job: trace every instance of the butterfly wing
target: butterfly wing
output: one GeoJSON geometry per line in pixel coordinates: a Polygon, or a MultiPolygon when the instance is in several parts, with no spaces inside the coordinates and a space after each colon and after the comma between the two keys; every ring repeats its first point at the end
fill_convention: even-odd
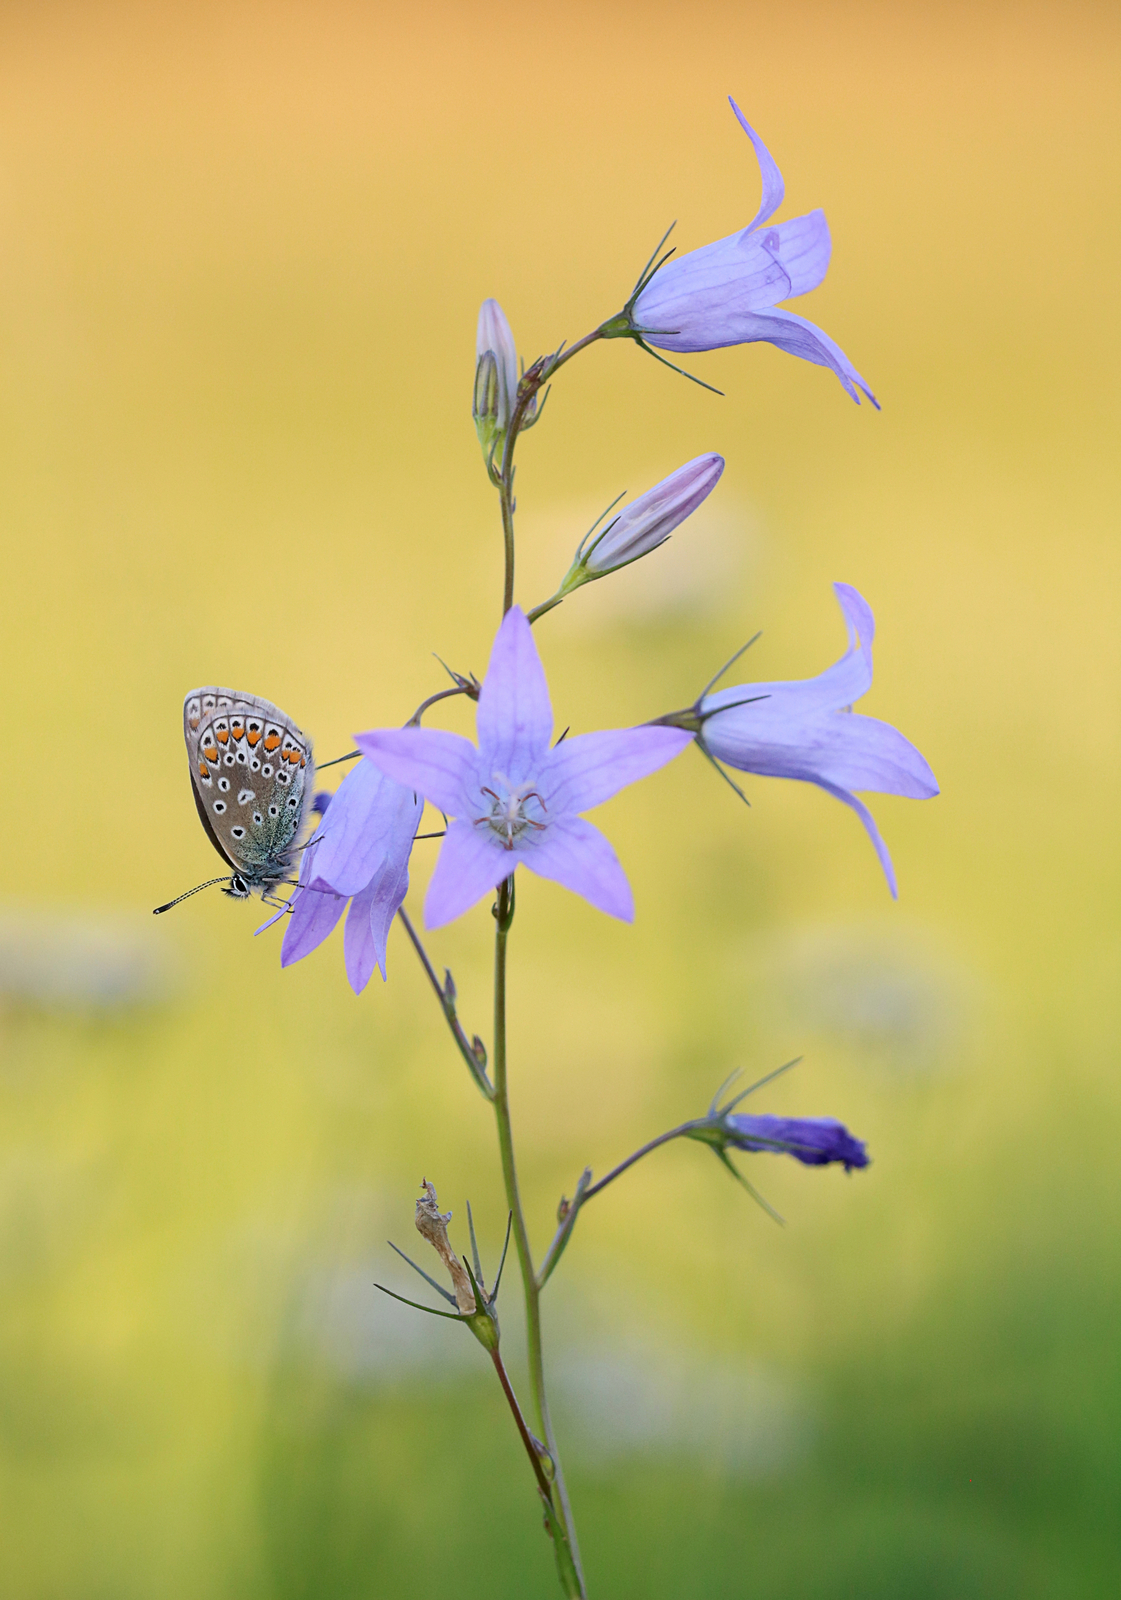
{"type": "Polygon", "coordinates": [[[291,869],[290,855],[310,806],[314,771],[311,742],[279,707],[253,694],[212,686],[191,691],[184,701],[184,732],[196,805],[208,836],[224,860],[254,888],[263,889],[286,878],[291,869]]]}

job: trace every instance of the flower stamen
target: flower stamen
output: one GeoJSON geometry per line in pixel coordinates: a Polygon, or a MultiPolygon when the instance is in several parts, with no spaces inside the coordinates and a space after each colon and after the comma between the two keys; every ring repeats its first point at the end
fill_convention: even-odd
{"type": "Polygon", "coordinates": [[[548,824],[526,816],[525,807],[529,800],[535,800],[546,813],[548,808],[538,791],[521,787],[512,788],[505,796],[484,785],[479,792],[491,800],[489,810],[474,820],[473,826],[487,825],[499,836],[506,850],[513,851],[516,841],[528,826],[542,832],[548,824]]]}

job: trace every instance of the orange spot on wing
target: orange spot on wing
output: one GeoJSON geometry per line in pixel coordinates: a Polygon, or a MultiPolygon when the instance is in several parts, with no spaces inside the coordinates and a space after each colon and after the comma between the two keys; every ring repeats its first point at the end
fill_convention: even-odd
{"type": "Polygon", "coordinates": [[[212,744],[204,747],[203,754],[209,761],[217,761],[218,757],[218,751],[216,746],[212,744]]]}
{"type": "Polygon", "coordinates": [[[209,776],[209,769],[205,761],[199,761],[199,773],[204,778],[209,776]]]}
{"type": "Polygon", "coordinates": [[[280,735],[271,732],[265,739],[265,749],[270,753],[276,750],[281,742],[280,735]]]}
{"type": "Polygon", "coordinates": [[[259,729],[250,728],[247,735],[248,741],[251,746],[256,746],[262,736],[259,729]]]}
{"type": "Polygon", "coordinates": [[[219,742],[223,744],[227,744],[229,737],[229,733],[227,729],[218,729],[216,732],[216,736],[219,742]]]}
{"type": "Polygon", "coordinates": [[[244,731],[244,725],[239,721],[234,721],[232,725],[232,732],[235,739],[239,740],[243,737],[244,731]]]}
{"type": "Polygon", "coordinates": [[[285,752],[285,758],[290,764],[294,764],[301,760],[298,750],[293,749],[285,752]]]}
{"type": "Polygon", "coordinates": [[[303,768],[306,766],[306,762],[305,758],[301,755],[299,762],[300,767],[303,768]]]}

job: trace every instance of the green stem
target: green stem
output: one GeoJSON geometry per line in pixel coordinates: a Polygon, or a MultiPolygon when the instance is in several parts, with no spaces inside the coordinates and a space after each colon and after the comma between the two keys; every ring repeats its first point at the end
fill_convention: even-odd
{"type": "Polygon", "coordinates": [[[494,1040],[493,1045],[494,1090],[493,1095],[507,1204],[512,1215],[514,1238],[524,1290],[530,1389],[535,1423],[553,1461],[556,1521],[553,1533],[559,1576],[566,1593],[578,1600],[586,1597],[575,1529],[547,1400],[540,1307],[540,1296],[518,1184],[508,1093],[506,1033],[506,953],[508,936],[514,913],[513,879],[508,877],[499,887],[495,912],[496,919],[494,1040]]]}
{"type": "Polygon", "coordinates": [[[527,370],[520,381],[514,408],[504,441],[501,466],[497,478],[504,539],[504,570],[503,615],[513,606],[515,550],[514,522],[515,500],[513,492],[514,478],[514,454],[518,436],[524,424],[529,409],[543,385],[577,353],[602,337],[604,324],[564,350],[539,359],[527,370]]]}

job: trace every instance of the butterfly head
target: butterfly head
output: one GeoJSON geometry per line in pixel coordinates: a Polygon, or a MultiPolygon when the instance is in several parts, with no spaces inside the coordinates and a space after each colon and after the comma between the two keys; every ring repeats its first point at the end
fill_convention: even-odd
{"type": "Polygon", "coordinates": [[[250,894],[249,886],[244,876],[239,873],[234,873],[228,883],[222,885],[222,893],[236,900],[243,900],[249,898],[250,894]]]}

